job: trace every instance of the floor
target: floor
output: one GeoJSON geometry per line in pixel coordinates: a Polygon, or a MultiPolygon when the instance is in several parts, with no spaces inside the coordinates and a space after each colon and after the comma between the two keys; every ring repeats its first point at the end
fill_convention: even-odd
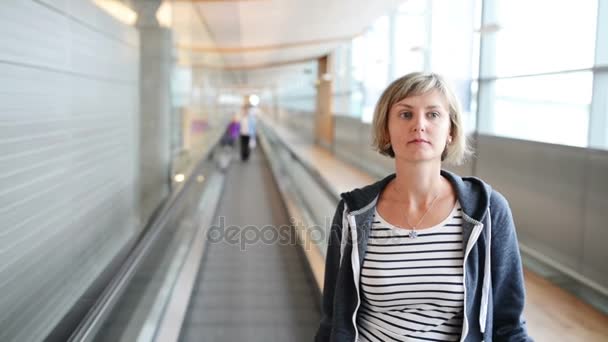
{"type": "Polygon", "coordinates": [[[312,341],[320,319],[319,307],[315,300],[314,285],[296,245],[290,242],[292,238],[284,239],[289,233],[290,224],[268,164],[257,147],[249,161],[243,162],[235,158],[227,171],[226,185],[218,209],[216,226],[223,229],[210,229],[206,255],[203,260],[184,324],[180,340],[184,342],[201,341],[209,342],[256,341],[312,341]]]}

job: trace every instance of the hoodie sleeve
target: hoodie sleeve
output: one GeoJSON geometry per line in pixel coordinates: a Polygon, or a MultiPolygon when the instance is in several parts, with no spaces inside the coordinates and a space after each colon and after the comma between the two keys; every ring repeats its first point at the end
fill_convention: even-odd
{"type": "Polygon", "coordinates": [[[533,341],[528,335],[525,322],[522,315],[525,301],[525,291],[522,265],[513,217],[508,202],[500,193],[493,191],[491,198],[492,234],[492,258],[491,263],[492,269],[493,325],[493,337],[495,341],[533,341]]]}
{"type": "Polygon", "coordinates": [[[344,207],[344,201],[341,200],[335,212],[329,232],[328,247],[326,255],[326,261],[324,281],[323,295],[321,308],[322,312],[320,324],[315,337],[315,342],[325,342],[330,340],[333,318],[333,307],[336,279],[338,272],[340,262],[342,226],[342,218],[344,207]]]}

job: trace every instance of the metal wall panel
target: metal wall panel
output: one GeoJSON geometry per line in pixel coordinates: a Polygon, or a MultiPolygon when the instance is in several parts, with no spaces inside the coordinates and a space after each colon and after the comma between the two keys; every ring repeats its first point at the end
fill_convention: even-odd
{"type": "Polygon", "coordinates": [[[136,234],[139,227],[136,195],[138,158],[137,137],[139,90],[139,43],[137,31],[114,20],[87,1],[69,0],[60,1],[6,0],[0,7],[0,35],[3,41],[0,50],[0,261],[0,341],[41,341],[66,313],[123,246],[136,234]]]}
{"type": "Polygon", "coordinates": [[[283,119],[288,128],[295,132],[299,136],[307,141],[314,141],[314,115],[311,113],[304,113],[300,112],[296,113],[292,112],[288,112],[283,119]]]}
{"type": "Polygon", "coordinates": [[[372,130],[370,124],[361,122],[360,118],[344,116],[334,116],[335,120],[335,133],[336,137],[334,146],[334,150],[337,155],[379,178],[394,172],[394,161],[390,158],[381,155],[371,147],[372,140],[371,136],[372,130]]]}
{"type": "Polygon", "coordinates": [[[584,220],[585,224],[583,246],[582,267],[581,271],[584,276],[601,285],[604,289],[608,288],[608,249],[606,245],[608,237],[608,151],[588,151],[588,157],[587,172],[585,188],[585,211],[584,220]]]}
{"type": "Polygon", "coordinates": [[[584,206],[585,190],[585,175],[586,153],[585,149],[489,136],[479,136],[478,157],[476,175],[485,180],[506,196],[512,209],[520,240],[523,245],[572,270],[580,270],[582,261],[585,214],[584,206]]]}

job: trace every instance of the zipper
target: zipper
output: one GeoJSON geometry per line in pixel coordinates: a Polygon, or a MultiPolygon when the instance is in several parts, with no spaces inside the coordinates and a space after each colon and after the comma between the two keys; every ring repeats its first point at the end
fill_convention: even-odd
{"type": "Polygon", "coordinates": [[[463,331],[461,337],[460,342],[464,341],[468,333],[468,321],[466,312],[467,302],[466,272],[466,264],[467,258],[473,246],[476,242],[481,234],[483,228],[483,224],[479,222],[467,217],[463,214],[463,218],[467,218],[467,219],[475,224],[473,231],[467,243],[464,257],[463,262],[463,285],[464,289],[463,318],[463,331]]]}

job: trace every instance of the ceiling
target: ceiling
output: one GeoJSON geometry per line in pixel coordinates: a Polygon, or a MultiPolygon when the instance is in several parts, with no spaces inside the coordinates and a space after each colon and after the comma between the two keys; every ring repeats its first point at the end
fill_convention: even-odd
{"type": "Polygon", "coordinates": [[[234,70],[257,70],[297,64],[302,64],[327,54],[340,44],[348,41],[360,34],[379,17],[396,8],[404,0],[215,0],[172,0],[172,26],[180,64],[234,70]]]}

